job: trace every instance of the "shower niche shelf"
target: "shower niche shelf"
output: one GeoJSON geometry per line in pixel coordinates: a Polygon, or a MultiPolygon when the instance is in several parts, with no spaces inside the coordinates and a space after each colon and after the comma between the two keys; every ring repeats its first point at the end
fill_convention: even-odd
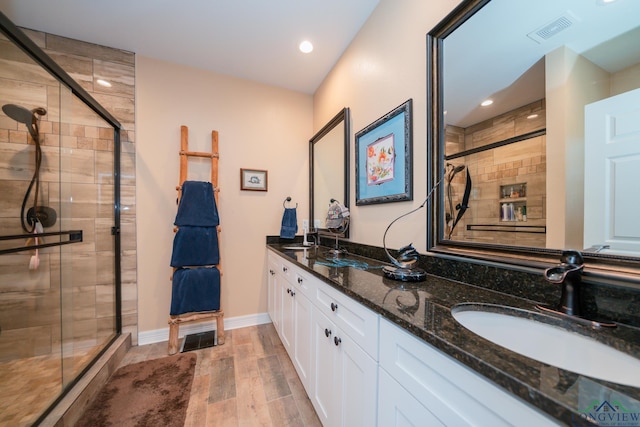
{"type": "Polygon", "coordinates": [[[501,222],[507,222],[511,223],[516,222],[523,222],[527,221],[527,184],[526,183],[517,183],[501,185],[499,189],[498,214],[501,222]]]}

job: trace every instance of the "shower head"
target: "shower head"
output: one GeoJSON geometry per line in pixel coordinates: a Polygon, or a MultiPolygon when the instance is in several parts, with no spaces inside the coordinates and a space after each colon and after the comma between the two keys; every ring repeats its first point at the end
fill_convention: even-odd
{"type": "Polygon", "coordinates": [[[37,126],[38,115],[42,116],[47,114],[47,110],[41,107],[37,107],[32,110],[28,110],[27,108],[13,104],[6,104],[2,106],[3,112],[9,117],[18,122],[25,124],[31,135],[34,140],[37,140],[38,135],[37,126]]]}
{"type": "Polygon", "coordinates": [[[3,112],[9,117],[15,120],[28,126],[35,122],[37,119],[36,114],[41,116],[47,114],[47,110],[41,107],[37,107],[32,110],[28,110],[27,108],[17,105],[13,104],[6,104],[2,106],[3,112]]]}
{"type": "Polygon", "coordinates": [[[13,104],[6,104],[2,106],[3,112],[9,117],[19,122],[29,126],[32,122],[33,113],[29,110],[24,107],[13,104]]]}
{"type": "Polygon", "coordinates": [[[465,165],[463,164],[456,166],[455,167],[452,163],[448,163],[447,162],[446,166],[447,170],[448,168],[447,177],[450,183],[457,174],[465,169],[465,165]]]}
{"type": "Polygon", "coordinates": [[[41,227],[52,226],[55,222],[56,218],[56,214],[54,210],[43,206],[38,206],[38,200],[40,179],[39,177],[42,158],[42,152],[40,144],[39,125],[38,126],[39,117],[47,114],[46,108],[38,107],[31,110],[21,106],[13,104],[6,104],[2,106],[2,110],[7,116],[16,121],[25,125],[35,144],[35,170],[24,197],[21,209],[21,223],[23,230],[27,233],[33,233],[38,225],[41,227]],[[27,212],[26,208],[27,204],[32,188],[34,188],[33,204],[27,212]]]}

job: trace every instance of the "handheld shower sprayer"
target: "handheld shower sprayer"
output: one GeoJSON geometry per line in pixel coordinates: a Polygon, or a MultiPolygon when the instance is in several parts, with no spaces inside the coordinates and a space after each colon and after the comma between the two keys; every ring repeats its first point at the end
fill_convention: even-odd
{"type": "Polygon", "coordinates": [[[39,123],[40,116],[47,115],[46,109],[42,107],[37,107],[31,110],[21,106],[13,104],[6,104],[2,106],[2,111],[9,117],[16,121],[25,125],[35,145],[35,170],[24,197],[21,209],[21,225],[23,230],[27,233],[33,233],[38,223],[43,227],[49,227],[55,224],[56,220],[56,213],[53,209],[43,206],[38,206],[38,201],[40,182],[40,171],[42,160],[42,152],[40,144],[39,123]],[[33,204],[25,214],[27,202],[33,188],[34,191],[33,204]]]}
{"type": "Polygon", "coordinates": [[[469,171],[467,170],[464,194],[462,202],[457,204],[454,211],[453,200],[452,181],[458,173],[466,169],[464,164],[456,166],[450,163],[446,163],[447,187],[447,191],[448,211],[445,220],[448,230],[448,238],[451,239],[452,234],[458,222],[462,217],[468,208],[468,203],[472,184],[469,171]]]}

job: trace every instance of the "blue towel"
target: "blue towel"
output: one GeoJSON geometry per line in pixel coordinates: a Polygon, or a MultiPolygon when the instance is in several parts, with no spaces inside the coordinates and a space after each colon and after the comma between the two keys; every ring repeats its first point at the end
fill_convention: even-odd
{"type": "Polygon", "coordinates": [[[182,195],[175,220],[174,225],[179,226],[188,226],[213,227],[219,225],[219,219],[212,185],[210,182],[192,181],[185,181],[182,185],[182,195]]]}
{"type": "Polygon", "coordinates": [[[178,230],[174,237],[173,244],[173,251],[170,265],[173,267],[200,266],[217,265],[219,262],[219,251],[217,231],[215,227],[201,227],[181,226],[178,230]]]}
{"type": "Polygon", "coordinates": [[[282,220],[281,230],[280,233],[280,237],[286,239],[293,239],[298,229],[297,224],[297,217],[296,208],[285,208],[282,220]]]}
{"type": "Polygon", "coordinates": [[[210,268],[201,268],[177,269],[174,273],[173,277],[171,306],[170,315],[177,315],[194,312],[215,311],[220,309],[220,272],[216,267],[210,268]]]}

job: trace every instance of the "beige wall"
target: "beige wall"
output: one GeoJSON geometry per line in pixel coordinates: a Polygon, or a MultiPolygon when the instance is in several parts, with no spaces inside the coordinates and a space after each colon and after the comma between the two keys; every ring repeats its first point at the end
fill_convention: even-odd
{"type": "MultiPolygon", "coordinates": [[[[384,230],[394,218],[419,206],[426,196],[426,34],[448,13],[460,2],[453,0],[381,0],[378,6],[314,96],[314,130],[318,130],[343,107],[350,107],[352,120],[351,156],[350,177],[352,220],[350,239],[355,242],[381,246],[384,230]],[[355,207],[355,141],[353,135],[409,98],[413,98],[413,157],[414,201],[355,207]]],[[[395,224],[388,234],[387,243],[392,249],[413,242],[417,249],[423,253],[426,249],[426,213],[424,209],[395,224]]]]}
{"type": "Polygon", "coordinates": [[[609,73],[564,46],[548,54],[546,59],[547,139],[547,201],[547,248],[583,249],[584,173],[584,105],[609,97],[611,83],[609,73]]]}
{"type": "MultiPolygon", "coordinates": [[[[222,304],[226,318],[266,313],[265,236],[279,234],[284,199],[291,195],[293,203],[298,203],[298,223],[301,233],[302,219],[308,217],[308,140],[313,134],[311,96],[153,59],[138,55],[136,64],[137,132],[137,210],[139,325],[140,332],[167,328],[171,293],[170,268],[173,235],[172,226],[176,211],[176,187],[179,177],[180,125],[189,126],[189,149],[195,151],[211,151],[211,130],[219,130],[220,159],[219,166],[222,271],[222,304]],[[240,191],[240,168],[268,169],[268,192],[240,191]]],[[[209,170],[196,160],[190,163],[190,179],[210,180],[209,170]]]]}

